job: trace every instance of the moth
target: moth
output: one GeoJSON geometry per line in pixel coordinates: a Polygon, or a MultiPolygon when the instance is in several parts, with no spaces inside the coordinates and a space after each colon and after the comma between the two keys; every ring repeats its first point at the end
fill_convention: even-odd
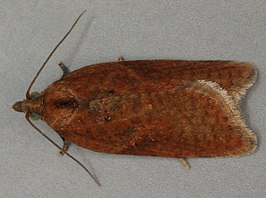
{"type": "Polygon", "coordinates": [[[139,155],[179,158],[186,168],[190,168],[186,158],[205,157],[219,157],[240,156],[251,153],[256,149],[256,135],[249,129],[241,115],[239,105],[241,98],[252,85],[256,78],[256,70],[251,64],[232,61],[197,61],[175,60],[141,60],[125,61],[121,58],[117,61],[86,66],[69,73],[66,67],[61,61],[59,65],[65,74],[39,94],[30,94],[31,87],[49,59],[57,48],[67,36],[81,17],[82,13],[67,33],[50,54],[31,83],[26,93],[26,99],[15,103],[12,108],[17,111],[26,113],[26,118],[34,128],[61,150],[61,154],[66,154],[82,166],[100,186],[99,181],[83,165],[67,152],[68,146],[72,143],[84,148],[99,152],[114,154],[139,155]],[[34,125],[28,117],[37,116],[45,122],[63,139],[64,143],[62,147],[56,144],[34,125]]]}

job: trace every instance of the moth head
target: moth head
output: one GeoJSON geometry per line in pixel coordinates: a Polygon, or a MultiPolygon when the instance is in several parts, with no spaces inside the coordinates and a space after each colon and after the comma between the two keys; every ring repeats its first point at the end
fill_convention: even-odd
{"type": "Polygon", "coordinates": [[[25,109],[23,108],[24,104],[23,105],[24,101],[19,101],[15,103],[14,103],[12,107],[15,111],[20,112],[25,112],[25,109]]]}
{"type": "Polygon", "coordinates": [[[31,92],[29,99],[24,99],[26,100],[16,102],[12,107],[15,111],[20,112],[29,113],[30,116],[32,120],[37,120],[41,118],[42,117],[38,114],[39,112],[38,110],[36,113],[36,107],[40,106],[37,104],[36,106],[36,102],[33,101],[37,101],[37,100],[40,95],[38,92],[33,92],[32,94],[31,92]]]}

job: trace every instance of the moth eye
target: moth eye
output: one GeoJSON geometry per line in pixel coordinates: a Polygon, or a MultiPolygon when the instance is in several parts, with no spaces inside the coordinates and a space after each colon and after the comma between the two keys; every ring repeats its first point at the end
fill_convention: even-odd
{"type": "Polygon", "coordinates": [[[38,92],[34,92],[30,93],[30,95],[31,99],[34,99],[38,97],[39,95],[40,97],[40,93],[38,92]]]}
{"type": "Polygon", "coordinates": [[[31,112],[30,117],[31,119],[35,121],[40,119],[41,118],[38,114],[32,113],[31,112]]]}

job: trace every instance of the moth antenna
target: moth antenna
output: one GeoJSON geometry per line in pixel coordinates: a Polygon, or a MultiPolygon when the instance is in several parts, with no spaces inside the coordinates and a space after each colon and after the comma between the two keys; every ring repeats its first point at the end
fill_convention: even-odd
{"type": "MultiPolygon", "coordinates": [[[[28,113],[26,113],[25,117],[26,119],[33,128],[35,129],[44,137],[51,143],[60,150],[61,150],[61,147],[57,144],[51,139],[43,132],[34,124],[33,123],[29,118],[30,114],[28,113]]],[[[102,186],[101,185],[97,177],[90,172],[83,164],[70,154],[66,151],[63,153],[65,154],[73,160],[83,168],[90,176],[95,182],[98,186],[102,186]]]]}
{"type": "Polygon", "coordinates": [[[31,82],[27,90],[26,95],[26,99],[30,99],[30,95],[29,93],[31,89],[37,78],[43,69],[46,64],[57,49],[70,33],[77,23],[81,17],[86,11],[85,9],[79,16],[71,27],[68,31],[64,36],[54,48],[46,59],[43,64],[40,68],[31,82]]]}

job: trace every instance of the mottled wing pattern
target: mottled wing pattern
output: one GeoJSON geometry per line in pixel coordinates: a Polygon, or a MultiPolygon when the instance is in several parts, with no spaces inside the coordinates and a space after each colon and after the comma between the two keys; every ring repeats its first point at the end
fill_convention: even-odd
{"type": "Polygon", "coordinates": [[[252,152],[256,147],[256,137],[246,125],[241,117],[236,103],[255,80],[256,72],[250,64],[226,61],[165,61],[155,60],[153,61],[129,61],[98,64],[79,69],[67,75],[47,88],[44,93],[45,97],[45,103],[44,120],[63,137],[80,146],[96,151],[109,153],[175,157],[195,157],[206,156],[210,157],[223,156],[235,156],[252,152]],[[53,93],[60,97],[56,98],[53,93]]]}
{"type": "Polygon", "coordinates": [[[150,120],[150,122],[144,122],[139,137],[137,134],[134,144],[127,147],[122,153],[127,154],[164,156],[173,157],[210,157],[233,156],[237,156],[249,153],[254,151],[256,147],[256,136],[246,125],[242,119],[239,112],[230,96],[215,83],[206,81],[197,81],[190,84],[184,89],[178,89],[170,90],[166,93],[158,93],[153,96],[155,101],[161,101],[166,95],[167,99],[164,102],[154,103],[154,112],[148,115],[151,117],[143,120],[150,120]],[[164,112],[163,109],[169,109],[164,112]]]}
{"type": "Polygon", "coordinates": [[[75,94],[81,98],[96,98],[107,97],[111,95],[125,95],[134,93],[151,92],[178,86],[183,86],[188,83],[198,80],[204,80],[218,83],[221,87],[228,91],[228,94],[232,96],[237,103],[241,97],[254,82],[256,78],[256,71],[252,65],[247,63],[231,61],[191,61],[159,60],[140,60],[138,61],[130,61],[103,63],[84,67],[68,74],[61,80],[66,81],[76,79],[75,82],[71,82],[75,87],[75,94]],[[84,89],[84,83],[88,83],[86,85],[85,90],[81,90],[77,87],[84,89]],[[79,95],[82,93],[86,93],[90,95],[79,95]]]}

